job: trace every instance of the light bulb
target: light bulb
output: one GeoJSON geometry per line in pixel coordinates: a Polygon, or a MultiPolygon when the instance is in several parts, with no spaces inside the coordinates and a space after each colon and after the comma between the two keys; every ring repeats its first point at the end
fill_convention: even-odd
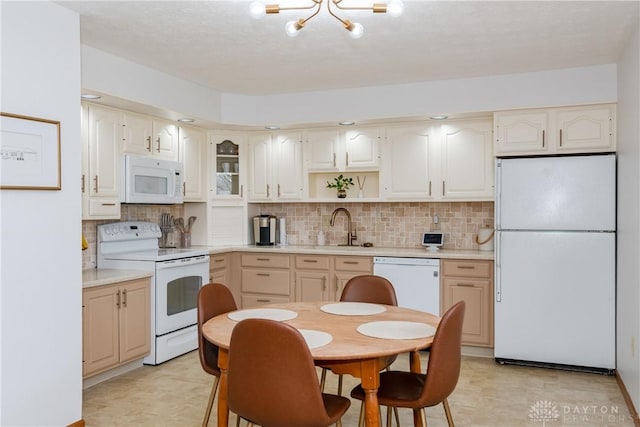
{"type": "Polygon", "coordinates": [[[387,12],[390,16],[394,17],[398,17],[399,16],[403,13],[404,7],[402,0],[390,0],[388,4],[387,5],[387,12]]]}
{"type": "Polygon", "coordinates": [[[258,19],[265,15],[266,11],[266,7],[265,6],[262,2],[258,1],[255,1],[251,3],[250,8],[250,13],[253,18],[258,19]]]}
{"type": "Polygon", "coordinates": [[[302,27],[298,25],[297,21],[290,21],[286,24],[285,28],[286,34],[291,37],[296,37],[299,33],[299,31],[302,27]]]}
{"type": "Polygon", "coordinates": [[[358,39],[362,37],[364,30],[363,26],[359,23],[353,23],[350,29],[349,28],[350,34],[350,36],[354,39],[358,39]]]}

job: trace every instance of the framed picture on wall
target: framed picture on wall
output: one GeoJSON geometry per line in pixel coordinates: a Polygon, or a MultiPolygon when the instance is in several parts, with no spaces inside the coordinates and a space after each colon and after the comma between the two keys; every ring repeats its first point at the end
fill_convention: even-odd
{"type": "Polygon", "coordinates": [[[24,116],[1,112],[0,117],[0,189],[61,190],[60,122],[46,119],[24,116]]]}

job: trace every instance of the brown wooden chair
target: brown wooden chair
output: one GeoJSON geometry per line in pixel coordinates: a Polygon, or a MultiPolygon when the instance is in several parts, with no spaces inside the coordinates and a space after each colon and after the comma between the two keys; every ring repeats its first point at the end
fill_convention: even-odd
{"type": "MultiPolygon", "coordinates": [[[[397,306],[397,300],[394,288],[390,281],[383,277],[374,275],[360,275],[352,278],[346,283],[341,294],[340,302],[359,302],[397,306]]],[[[381,369],[388,369],[391,364],[395,361],[397,356],[394,355],[387,358],[381,369]]],[[[342,394],[343,377],[340,373],[338,377],[338,395],[342,394]]],[[[326,379],[327,368],[323,368],[321,376],[321,386],[323,390],[326,379]]],[[[400,425],[397,411],[394,407],[394,411],[397,425],[400,425]]]]}
{"type": "Polygon", "coordinates": [[[210,283],[203,286],[198,293],[197,302],[198,338],[198,347],[200,362],[204,371],[214,376],[214,380],[202,425],[207,426],[209,421],[210,415],[217,390],[220,376],[220,371],[218,367],[218,347],[205,339],[202,333],[202,325],[210,319],[218,315],[237,310],[236,304],[230,291],[225,285],[217,283],[210,283]]]}
{"type": "Polygon", "coordinates": [[[298,330],[285,323],[264,319],[247,319],[238,323],[233,330],[230,342],[228,370],[228,403],[229,409],[251,423],[266,427],[325,427],[335,424],[341,427],[341,419],[350,405],[350,400],[344,397],[321,393],[313,359],[305,340],[298,330]]]}
{"type": "MultiPolygon", "coordinates": [[[[434,337],[428,361],[426,374],[397,371],[383,372],[380,376],[380,386],[377,393],[379,405],[417,409],[422,409],[423,425],[426,426],[426,407],[443,404],[449,427],[454,425],[447,398],[454,390],[459,378],[461,362],[461,341],[465,307],[465,301],[460,301],[454,305],[442,316],[434,337]]],[[[357,386],[352,391],[350,396],[363,401],[365,396],[361,386],[357,386]]],[[[387,427],[391,419],[387,416],[387,427]]]]}

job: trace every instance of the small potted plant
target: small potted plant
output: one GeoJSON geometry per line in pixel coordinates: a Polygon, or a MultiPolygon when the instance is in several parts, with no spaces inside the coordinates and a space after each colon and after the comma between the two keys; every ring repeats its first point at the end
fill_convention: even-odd
{"type": "Polygon", "coordinates": [[[337,191],[337,198],[346,198],[346,191],[350,186],[354,185],[353,179],[350,177],[344,177],[341,173],[339,176],[334,178],[333,181],[327,181],[327,188],[335,188],[337,191]]]}

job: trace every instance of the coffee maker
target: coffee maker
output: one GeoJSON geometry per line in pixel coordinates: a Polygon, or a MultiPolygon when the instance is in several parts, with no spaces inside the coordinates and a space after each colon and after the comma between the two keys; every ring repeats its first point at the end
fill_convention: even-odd
{"type": "Polygon", "coordinates": [[[261,215],[253,217],[253,229],[255,244],[259,246],[274,246],[276,243],[276,217],[269,215],[261,215]]]}

